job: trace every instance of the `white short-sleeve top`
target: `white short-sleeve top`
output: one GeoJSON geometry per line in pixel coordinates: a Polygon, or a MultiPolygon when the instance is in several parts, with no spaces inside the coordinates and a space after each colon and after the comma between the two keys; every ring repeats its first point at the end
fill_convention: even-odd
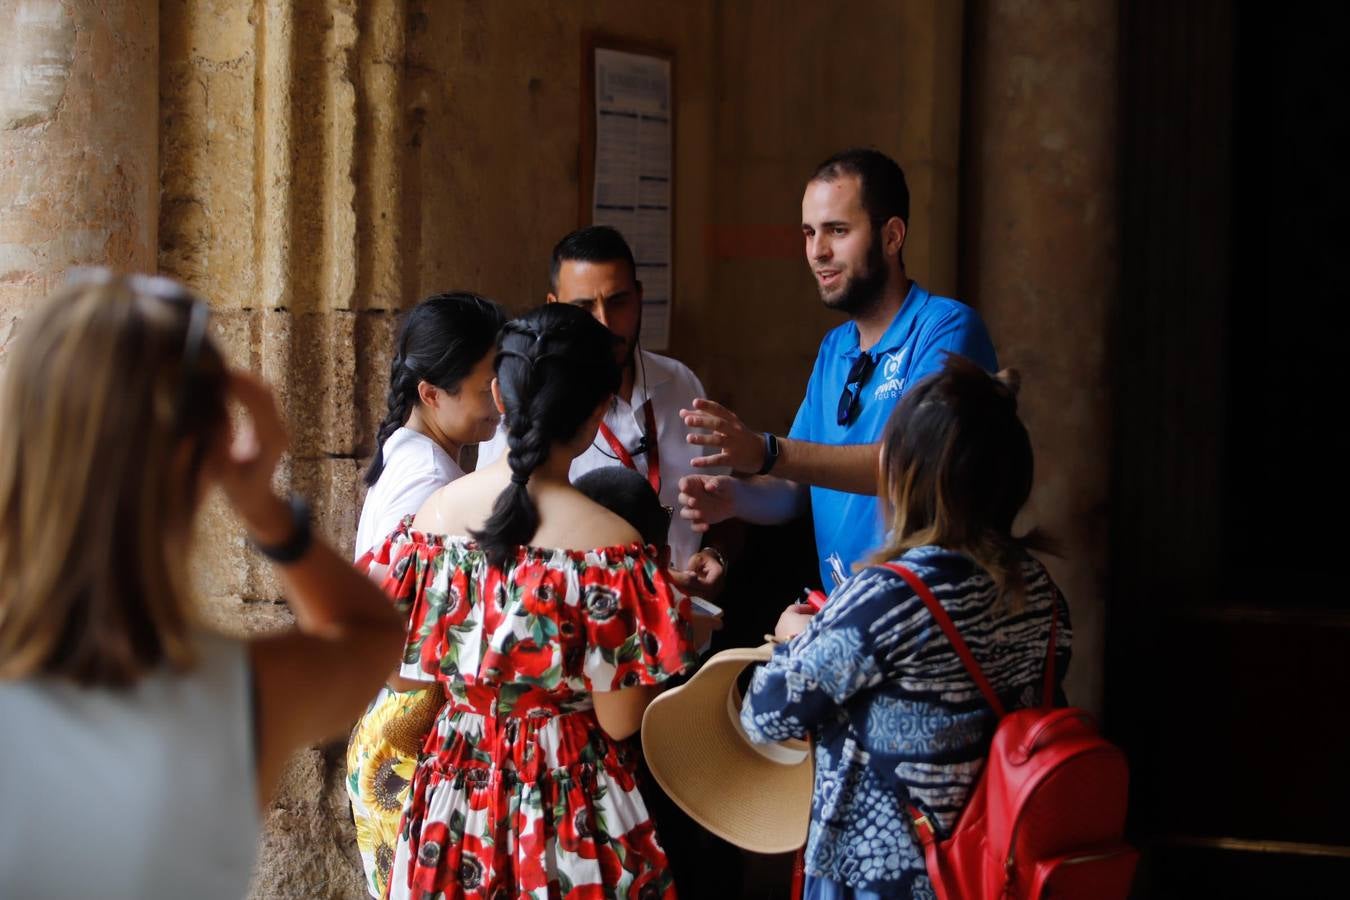
{"type": "Polygon", "coordinates": [[[429,437],[404,426],[394,432],[386,441],[383,452],[384,466],[377,481],[368,491],[361,512],[353,558],[358,559],[394,531],[404,516],[416,514],[427,499],[441,487],[462,476],[464,472],[446,450],[429,437]]]}

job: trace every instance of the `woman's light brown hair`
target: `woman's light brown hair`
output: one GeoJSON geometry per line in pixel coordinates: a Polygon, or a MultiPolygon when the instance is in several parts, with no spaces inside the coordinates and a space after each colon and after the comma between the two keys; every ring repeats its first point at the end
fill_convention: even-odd
{"type": "Polygon", "coordinates": [[[224,422],[225,371],[221,357],[208,339],[192,340],[197,299],[168,279],[95,273],[54,295],[27,317],[10,349],[0,392],[0,614],[0,679],[50,674],[86,685],[127,685],[155,666],[187,667],[194,661],[185,563],[205,451],[224,422]]]}
{"type": "Polygon", "coordinates": [[[1013,537],[1013,521],[1031,493],[1034,463],[1029,437],[1017,414],[1016,398],[1020,383],[1015,369],[990,376],[972,360],[949,354],[942,370],[920,381],[907,393],[890,418],[882,438],[882,492],[890,511],[888,544],[873,557],[874,563],[896,559],[914,547],[935,545],[967,554],[989,573],[1000,591],[1000,599],[1016,611],[1025,599],[1021,567],[1027,549],[1050,550],[1049,541],[1036,530],[1023,537],[1013,537]]]}

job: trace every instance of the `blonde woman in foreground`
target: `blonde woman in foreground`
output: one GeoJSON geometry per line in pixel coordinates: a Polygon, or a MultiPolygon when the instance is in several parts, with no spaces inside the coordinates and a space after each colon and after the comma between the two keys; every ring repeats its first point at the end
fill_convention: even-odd
{"type": "Polygon", "coordinates": [[[245,893],[256,850],[259,814],[292,750],[343,731],[378,687],[403,637],[402,623],[372,584],[310,532],[306,506],[276,496],[270,482],[287,440],[272,395],[263,382],[228,369],[206,332],[207,304],[167,278],[84,273],[27,317],[9,353],[0,399],[0,718],[0,890],[11,897],[238,898],[245,893]],[[249,643],[213,635],[196,625],[187,574],[195,517],[207,488],[220,486],[258,550],[274,560],[298,628],[249,643]],[[226,407],[234,400],[245,414],[233,429],[226,407]]]}

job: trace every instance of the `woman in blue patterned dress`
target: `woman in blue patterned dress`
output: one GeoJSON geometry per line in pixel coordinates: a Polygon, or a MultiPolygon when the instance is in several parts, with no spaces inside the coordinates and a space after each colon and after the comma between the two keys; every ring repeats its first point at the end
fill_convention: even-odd
{"type": "MultiPolygon", "coordinates": [[[[900,576],[882,567],[866,567],[839,586],[816,616],[808,606],[789,606],[778,622],[773,658],[755,673],[741,716],[750,738],[763,742],[810,736],[815,744],[815,783],[806,853],[805,900],[934,897],[921,846],[904,811],[909,803],[926,813],[945,838],[965,804],[988,751],[997,718],[920,599],[900,576]]],[[[949,356],[944,369],[914,386],[895,409],[881,441],[881,483],[890,521],[888,543],[872,560],[898,562],[924,579],[951,617],[1008,710],[1038,704],[1053,610],[1057,620],[1056,684],[1068,663],[1070,638],[1067,607],[1045,568],[1026,551],[1045,544],[1035,534],[1014,538],[1012,522],[1030,494],[1033,467],[1030,440],[1016,413],[1016,373],[991,376],[963,357],[949,356]]]]}

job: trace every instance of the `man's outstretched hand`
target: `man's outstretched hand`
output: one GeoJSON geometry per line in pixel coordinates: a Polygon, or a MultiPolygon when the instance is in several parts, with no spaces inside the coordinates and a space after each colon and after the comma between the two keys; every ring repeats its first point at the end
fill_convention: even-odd
{"type": "Polygon", "coordinates": [[[690,522],[691,529],[697,533],[704,533],[712,526],[733,517],[735,513],[735,500],[733,496],[736,479],[726,476],[691,475],[680,478],[679,487],[680,516],[690,522]]]}
{"type": "Polygon", "coordinates": [[[692,429],[704,429],[707,433],[691,430],[686,439],[691,444],[716,448],[717,452],[692,459],[692,465],[699,468],[726,466],[739,473],[756,474],[764,464],[766,451],[763,434],[748,428],[735,413],[718,403],[701,398],[694,400],[694,410],[682,409],[680,414],[686,426],[692,429]]]}

